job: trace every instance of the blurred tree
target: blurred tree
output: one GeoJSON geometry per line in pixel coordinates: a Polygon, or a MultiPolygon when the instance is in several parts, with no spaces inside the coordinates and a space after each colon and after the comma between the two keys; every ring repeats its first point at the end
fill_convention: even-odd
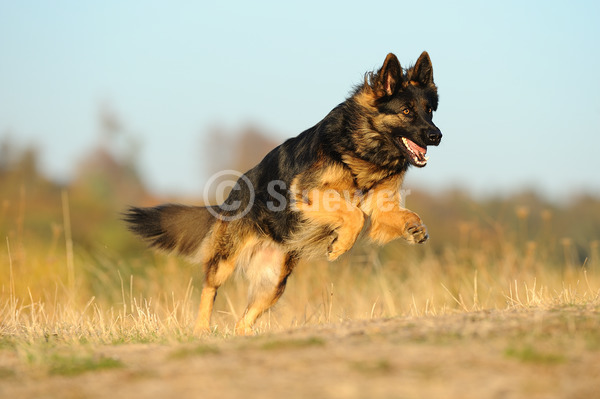
{"type": "Polygon", "coordinates": [[[137,165],[139,146],[118,115],[109,105],[105,104],[99,108],[99,141],[77,165],[75,178],[69,186],[70,199],[73,216],[73,226],[74,236],[79,233],[79,238],[89,247],[105,246],[119,252],[126,252],[134,239],[127,231],[120,219],[120,213],[129,205],[142,203],[149,196],[137,165]]]}
{"type": "Polygon", "coordinates": [[[3,136],[0,142],[0,173],[5,173],[8,169],[12,163],[12,154],[13,152],[12,143],[10,139],[10,135],[7,131],[3,136]]]}
{"type": "Polygon", "coordinates": [[[254,125],[248,125],[243,127],[236,132],[227,133],[220,127],[214,127],[209,130],[207,142],[202,148],[203,158],[206,162],[205,169],[211,175],[222,170],[235,170],[241,172],[245,172],[260,162],[265,155],[279,144],[279,142],[254,125]]]}
{"type": "Polygon", "coordinates": [[[77,192],[81,191],[86,195],[90,195],[106,203],[118,204],[139,202],[147,193],[137,166],[139,146],[126,129],[117,113],[109,105],[105,104],[100,107],[99,114],[99,124],[100,128],[98,144],[80,162],[77,166],[77,173],[71,188],[77,192]]]}

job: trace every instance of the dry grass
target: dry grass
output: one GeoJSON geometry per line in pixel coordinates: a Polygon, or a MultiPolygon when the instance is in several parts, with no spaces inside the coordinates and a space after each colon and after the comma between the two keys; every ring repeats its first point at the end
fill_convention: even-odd
{"type": "MultiPolygon", "coordinates": [[[[259,319],[256,328],[258,334],[274,333],[290,329],[339,326],[349,321],[378,320],[399,316],[415,320],[484,310],[549,309],[573,306],[597,309],[600,303],[600,268],[596,241],[591,241],[591,256],[583,265],[577,264],[572,240],[551,241],[550,234],[541,234],[539,241],[526,241],[519,232],[513,235],[460,224],[457,243],[445,247],[428,245],[417,247],[395,242],[382,249],[361,245],[335,263],[313,262],[300,264],[289,281],[287,291],[277,305],[259,319]],[[551,242],[559,243],[559,251],[551,242]]],[[[171,344],[196,340],[192,333],[201,280],[198,268],[172,257],[153,254],[140,248],[137,257],[128,258],[104,248],[86,249],[73,239],[70,227],[71,217],[68,197],[62,194],[63,227],[53,225],[47,241],[31,240],[23,223],[25,210],[17,216],[15,233],[6,236],[0,256],[0,350],[7,349],[19,359],[19,364],[42,375],[69,374],[121,366],[118,361],[98,355],[94,350],[97,346],[136,343],[161,343],[171,344]]],[[[232,335],[233,327],[246,306],[246,287],[242,276],[236,276],[220,289],[213,317],[214,333],[208,340],[222,340],[232,335]]],[[[535,357],[536,353],[518,348],[507,350],[511,357],[535,357]]],[[[6,358],[0,357],[0,377],[14,375],[13,367],[2,365],[6,358]]]]}
{"type": "MultiPolygon", "coordinates": [[[[535,307],[544,309],[569,305],[598,304],[600,293],[600,279],[597,266],[590,263],[585,266],[546,264],[531,254],[523,256],[516,246],[504,246],[501,255],[491,253],[483,246],[437,254],[396,242],[379,253],[375,249],[362,246],[336,263],[317,262],[301,264],[290,280],[287,291],[276,307],[258,320],[257,333],[263,333],[310,325],[334,324],[350,320],[387,318],[397,316],[422,317],[492,309],[496,310],[535,307]]],[[[160,256],[144,258],[152,263],[141,273],[122,276],[123,265],[114,260],[94,258],[82,251],[74,256],[67,251],[63,260],[54,262],[51,267],[28,253],[19,255],[18,267],[15,261],[15,253],[7,240],[3,264],[8,268],[8,279],[2,281],[0,296],[0,337],[4,340],[32,343],[41,340],[55,339],[64,342],[115,343],[181,341],[192,339],[191,330],[198,300],[199,277],[196,268],[172,258],[160,256]]],[[[242,276],[236,276],[220,290],[213,319],[216,336],[228,336],[245,306],[246,289],[242,276]]]]}
{"type": "Polygon", "coordinates": [[[463,387],[475,378],[486,382],[471,397],[489,397],[509,391],[528,398],[531,391],[544,394],[561,389],[569,394],[596,392],[593,365],[598,363],[597,315],[600,310],[600,266],[593,240],[591,255],[583,264],[576,263],[571,241],[562,240],[558,252],[549,242],[524,240],[500,234],[491,237],[476,229],[460,230],[459,245],[413,247],[397,241],[382,249],[361,245],[335,263],[315,262],[300,264],[288,282],[288,288],[277,306],[259,319],[254,340],[232,338],[233,325],[245,308],[246,290],[243,276],[236,276],[221,288],[215,306],[213,335],[198,339],[191,334],[199,296],[200,270],[176,258],[153,254],[140,248],[138,255],[129,259],[106,248],[86,249],[71,238],[69,230],[54,228],[46,243],[28,241],[26,231],[5,239],[4,251],[0,251],[0,390],[12,397],[96,397],[100,398],[133,397],[142,390],[153,396],[195,397],[217,384],[226,398],[259,391],[261,397],[304,397],[332,391],[332,397],[366,397],[364,389],[369,389],[368,397],[423,397],[424,388],[430,397],[465,397],[463,387]],[[272,390],[268,395],[255,385],[268,375],[272,390]],[[230,384],[231,375],[237,376],[237,384],[230,384]],[[543,367],[543,377],[533,367],[543,367]],[[570,382],[577,375],[577,385],[570,382]]]}

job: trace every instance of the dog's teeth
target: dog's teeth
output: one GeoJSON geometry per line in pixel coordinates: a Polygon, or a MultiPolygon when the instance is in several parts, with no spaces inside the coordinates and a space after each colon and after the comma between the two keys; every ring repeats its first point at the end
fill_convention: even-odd
{"type": "Polygon", "coordinates": [[[427,157],[426,155],[424,158],[425,161],[428,161],[429,159],[428,155],[427,157]]]}

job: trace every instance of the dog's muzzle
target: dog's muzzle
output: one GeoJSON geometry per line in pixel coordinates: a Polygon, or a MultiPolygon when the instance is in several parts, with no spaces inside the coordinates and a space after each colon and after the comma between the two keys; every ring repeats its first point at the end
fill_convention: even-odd
{"type": "Polygon", "coordinates": [[[442,136],[442,134],[440,130],[436,128],[432,129],[430,129],[426,132],[424,136],[426,139],[426,144],[436,146],[440,144],[442,136]]]}

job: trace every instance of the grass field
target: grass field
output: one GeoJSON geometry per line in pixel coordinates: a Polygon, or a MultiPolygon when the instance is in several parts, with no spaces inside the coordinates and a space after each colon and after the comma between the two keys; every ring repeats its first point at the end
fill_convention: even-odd
{"type": "MultiPolygon", "coordinates": [[[[596,260],[586,260],[584,266],[549,264],[537,259],[534,253],[524,254],[515,246],[504,245],[499,255],[480,242],[461,249],[447,249],[440,254],[398,242],[381,250],[367,245],[360,245],[336,263],[314,262],[301,264],[294,272],[285,294],[276,307],[262,317],[256,327],[257,333],[274,332],[313,325],[334,324],[350,321],[402,317],[438,316],[486,310],[539,309],[597,304],[600,293],[600,278],[596,260]]],[[[83,341],[97,344],[180,341],[191,339],[191,326],[194,320],[201,278],[198,268],[172,257],[143,252],[127,264],[117,258],[99,258],[85,252],[74,254],[67,248],[64,259],[54,259],[49,266],[47,256],[39,259],[22,247],[17,268],[14,251],[7,238],[4,262],[7,268],[0,298],[1,331],[5,339],[30,342],[57,335],[65,342],[83,341]]],[[[231,336],[234,322],[239,318],[245,307],[246,289],[243,276],[236,275],[219,290],[213,319],[215,336],[231,336]]],[[[534,243],[528,243],[529,252],[534,243]]]]}
{"type": "Polygon", "coordinates": [[[316,261],[299,265],[290,278],[286,292],[275,308],[258,319],[255,337],[237,337],[232,334],[235,321],[245,309],[246,290],[243,276],[236,276],[220,289],[215,306],[212,334],[201,337],[191,335],[202,280],[198,268],[174,257],[152,253],[125,231],[117,216],[127,203],[154,204],[160,200],[138,196],[118,197],[133,185],[119,179],[127,173],[117,172],[118,180],[88,178],[65,189],[48,182],[35,173],[24,177],[23,167],[11,173],[0,171],[0,390],[1,398],[91,398],[236,397],[427,398],[592,398],[600,388],[600,200],[584,196],[565,206],[553,205],[529,194],[479,202],[458,191],[434,196],[414,192],[406,204],[424,217],[432,238],[425,246],[410,246],[398,241],[378,249],[362,243],[334,263],[316,261]]]}
{"type": "Polygon", "coordinates": [[[337,397],[342,398],[431,397],[476,398],[487,397],[593,397],[600,385],[600,278],[595,260],[587,260],[585,267],[569,264],[547,264],[534,253],[530,242],[523,253],[516,242],[504,245],[499,252],[478,241],[439,252],[395,242],[381,251],[362,245],[336,263],[317,262],[302,264],[296,270],[280,303],[258,321],[255,338],[235,337],[231,331],[245,304],[244,277],[238,275],[222,289],[217,300],[213,334],[198,338],[190,334],[198,298],[200,276],[196,268],[174,258],[142,252],[126,261],[116,255],[103,257],[83,251],[55,250],[56,260],[47,258],[52,248],[29,250],[25,245],[15,246],[6,240],[0,314],[0,396],[26,398],[213,397],[234,398],[249,394],[264,397],[337,397]]]}

